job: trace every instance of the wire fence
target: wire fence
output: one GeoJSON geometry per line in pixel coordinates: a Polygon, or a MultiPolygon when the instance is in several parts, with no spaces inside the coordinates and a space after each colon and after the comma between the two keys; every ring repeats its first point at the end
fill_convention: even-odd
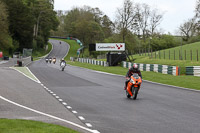
{"type": "Polygon", "coordinates": [[[139,50],[137,54],[139,54],[141,56],[149,56],[150,59],[158,59],[175,60],[183,60],[198,61],[200,60],[200,56],[199,56],[200,54],[198,49],[194,50],[181,50],[179,49],[169,50],[170,49],[166,50],[152,51],[152,49],[143,49],[139,50]]]}

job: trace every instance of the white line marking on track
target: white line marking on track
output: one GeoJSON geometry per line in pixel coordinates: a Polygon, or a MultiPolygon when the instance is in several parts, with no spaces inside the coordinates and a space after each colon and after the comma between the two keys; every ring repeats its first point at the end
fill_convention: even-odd
{"type": "Polygon", "coordinates": [[[61,98],[59,96],[55,96],[56,100],[57,99],[61,98]]]}
{"type": "Polygon", "coordinates": [[[38,81],[36,82],[41,83],[39,79],[32,73],[28,67],[26,67],[28,70],[32,75],[33,77],[34,75],[34,78],[38,81]]]}
{"type": "Polygon", "coordinates": [[[89,123],[84,123],[87,125],[85,126],[91,127],[93,126],[89,123]]]}
{"type": "Polygon", "coordinates": [[[75,111],[72,111],[72,113],[77,114],[79,112],[75,111]]]}
{"type": "Polygon", "coordinates": [[[67,104],[68,103],[62,102],[62,104],[66,106],[67,104]]]}
{"type": "Polygon", "coordinates": [[[72,107],[71,106],[67,106],[68,109],[72,109],[72,107]]]}
{"type": "Polygon", "coordinates": [[[56,96],[56,94],[51,94],[54,96],[56,96]]]}
{"type": "MultiPolygon", "coordinates": [[[[13,67],[8,67],[17,71],[26,77],[37,83],[41,83],[40,82],[36,77],[37,81],[28,76],[22,72],[13,67]]],[[[30,71],[28,68],[26,69],[30,71]]],[[[32,73],[31,74],[34,76],[32,73]]]]}
{"type": "Polygon", "coordinates": [[[61,99],[57,99],[61,102],[64,100],[61,99]]]}
{"type": "Polygon", "coordinates": [[[85,118],[81,116],[77,117],[81,120],[85,120],[85,118]]]}
{"type": "Polygon", "coordinates": [[[36,113],[39,114],[52,118],[58,120],[72,125],[80,128],[90,132],[93,133],[98,133],[98,131],[97,130],[93,130],[82,126],[72,122],[58,117],[44,113],[30,108],[17,103],[9,100],[1,96],[0,95],[0,99],[1,99],[17,106],[25,109],[36,113]]]}

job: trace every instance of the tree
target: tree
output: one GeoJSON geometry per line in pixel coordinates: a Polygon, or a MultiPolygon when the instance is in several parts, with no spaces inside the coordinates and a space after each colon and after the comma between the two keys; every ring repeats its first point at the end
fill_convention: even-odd
{"type": "Polygon", "coordinates": [[[102,25],[101,23],[102,27],[105,37],[106,38],[110,37],[113,33],[114,28],[114,24],[109,18],[107,15],[104,15],[102,18],[102,25]]]}
{"type": "Polygon", "coordinates": [[[151,11],[150,16],[150,22],[149,26],[151,34],[152,37],[155,33],[155,31],[158,25],[160,25],[161,22],[163,17],[163,13],[159,13],[158,9],[155,9],[151,11]]]}
{"type": "Polygon", "coordinates": [[[179,28],[181,35],[185,36],[184,37],[184,39],[183,37],[184,41],[188,41],[195,33],[197,27],[196,20],[197,19],[194,18],[190,19],[182,24],[181,24],[179,28]]]}
{"type": "Polygon", "coordinates": [[[9,30],[13,39],[19,42],[19,50],[21,50],[24,48],[32,48],[32,44],[33,30],[32,31],[33,24],[31,10],[25,5],[24,4],[22,0],[3,0],[6,4],[8,8],[8,12],[9,16],[8,18],[9,22],[9,30]]]}
{"type": "Polygon", "coordinates": [[[144,41],[146,41],[146,37],[147,39],[149,33],[148,26],[149,21],[150,17],[150,12],[151,14],[150,7],[146,4],[136,4],[135,8],[136,10],[136,15],[137,13],[136,17],[136,21],[138,25],[140,31],[141,29],[142,33],[142,36],[144,37],[142,37],[144,41]]]}
{"type": "Polygon", "coordinates": [[[64,21],[65,29],[63,30],[67,31],[68,35],[70,35],[79,39],[86,46],[91,43],[97,43],[95,42],[104,40],[105,36],[104,32],[106,32],[106,34],[108,37],[111,32],[112,34],[111,27],[111,23],[112,23],[107,16],[104,15],[102,18],[103,13],[98,9],[100,8],[93,8],[86,6],[82,7],[84,8],[75,8],[69,11],[66,16],[64,21]]]}
{"type": "Polygon", "coordinates": [[[119,30],[123,32],[122,33],[123,42],[125,42],[125,39],[129,29],[131,28],[134,18],[135,20],[135,15],[134,11],[133,4],[130,0],[124,0],[123,6],[122,8],[118,8],[117,11],[117,21],[120,23],[117,23],[119,30]]]}
{"type": "Polygon", "coordinates": [[[7,19],[8,15],[7,11],[6,10],[6,6],[1,0],[0,2],[0,26],[1,24],[0,29],[0,50],[8,50],[8,49],[13,47],[12,42],[12,40],[9,34],[8,27],[9,29],[9,24],[7,19]]]}

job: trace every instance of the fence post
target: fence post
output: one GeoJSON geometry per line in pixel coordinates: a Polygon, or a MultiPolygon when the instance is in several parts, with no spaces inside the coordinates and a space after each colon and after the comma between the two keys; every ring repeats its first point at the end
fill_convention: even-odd
{"type": "Polygon", "coordinates": [[[169,61],[170,59],[170,49],[169,51],[169,61]]]}
{"type": "Polygon", "coordinates": [[[164,60],[165,58],[165,50],[164,52],[164,60]]]}
{"type": "Polygon", "coordinates": [[[191,62],[192,60],[192,50],[190,51],[191,53],[191,62]]]}
{"type": "Polygon", "coordinates": [[[198,60],[198,48],[197,50],[197,62],[198,60]]]}
{"type": "Polygon", "coordinates": [[[175,59],[175,49],[174,51],[174,61],[175,59]]]}
{"type": "Polygon", "coordinates": [[[159,60],[160,58],[160,49],[159,51],[159,60]]]}
{"type": "Polygon", "coordinates": [[[156,58],[156,50],[155,52],[155,60],[156,58]]]}
{"type": "Polygon", "coordinates": [[[146,47],[145,49],[145,57],[146,55],[146,47]]]}
{"type": "Polygon", "coordinates": [[[186,49],[185,51],[185,61],[186,59],[186,49]]]}
{"type": "Polygon", "coordinates": [[[153,58],[153,54],[152,56],[153,52],[152,54],[153,51],[151,47],[151,58],[153,58]]]}
{"type": "Polygon", "coordinates": [[[180,49],[179,52],[179,60],[181,60],[180,53],[180,49]]]}

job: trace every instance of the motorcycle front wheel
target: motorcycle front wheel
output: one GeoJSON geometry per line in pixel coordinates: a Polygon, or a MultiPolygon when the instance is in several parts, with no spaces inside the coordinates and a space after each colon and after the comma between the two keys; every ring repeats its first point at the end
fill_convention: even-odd
{"type": "Polygon", "coordinates": [[[131,96],[127,91],[126,89],[126,94],[127,98],[130,98],[131,96]]]}
{"type": "Polygon", "coordinates": [[[133,87],[132,85],[132,89],[133,99],[136,100],[139,88],[137,87],[133,87]]]}

